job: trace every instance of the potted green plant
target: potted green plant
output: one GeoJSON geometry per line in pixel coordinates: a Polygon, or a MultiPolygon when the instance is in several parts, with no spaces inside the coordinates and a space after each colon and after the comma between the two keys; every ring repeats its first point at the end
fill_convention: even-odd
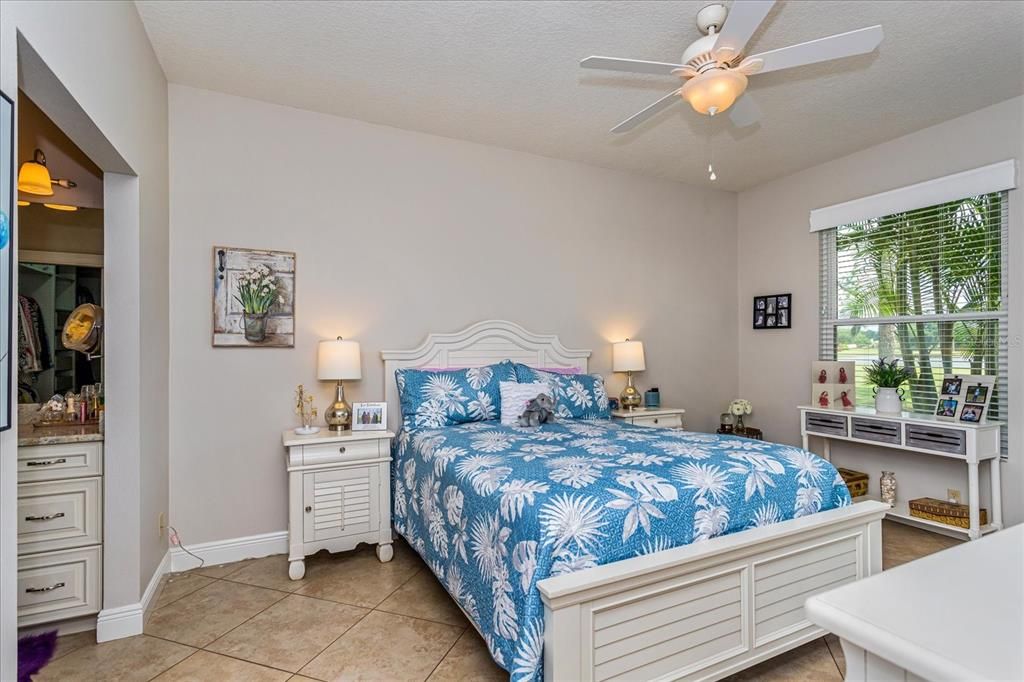
{"type": "Polygon", "coordinates": [[[255,343],[263,342],[266,337],[266,324],[269,310],[277,296],[278,283],[270,268],[263,264],[258,264],[246,271],[239,276],[237,293],[235,298],[243,308],[243,328],[245,340],[255,343]]]}
{"type": "Polygon", "coordinates": [[[874,384],[875,405],[877,413],[898,414],[902,412],[902,401],[904,393],[902,385],[915,376],[913,371],[905,367],[901,367],[899,358],[888,361],[884,357],[872,362],[870,366],[866,368],[865,373],[869,381],[874,384]]]}

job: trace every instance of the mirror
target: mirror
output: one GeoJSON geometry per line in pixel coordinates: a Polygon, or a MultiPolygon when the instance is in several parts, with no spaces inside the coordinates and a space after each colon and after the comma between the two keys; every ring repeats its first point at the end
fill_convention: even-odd
{"type": "Polygon", "coordinates": [[[18,337],[18,403],[44,403],[56,393],[79,392],[83,386],[102,382],[102,357],[90,359],[84,354],[64,347],[61,338],[64,323],[77,306],[86,303],[102,305],[102,268],[27,262],[19,262],[18,337]]]}

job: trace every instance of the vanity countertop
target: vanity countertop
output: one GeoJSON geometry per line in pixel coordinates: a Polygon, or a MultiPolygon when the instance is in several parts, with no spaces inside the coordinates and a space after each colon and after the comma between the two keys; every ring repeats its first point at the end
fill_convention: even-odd
{"type": "Polygon", "coordinates": [[[100,431],[98,425],[94,424],[79,426],[60,426],[34,427],[29,423],[20,423],[18,427],[18,446],[35,446],[82,442],[103,441],[104,435],[100,431]]]}

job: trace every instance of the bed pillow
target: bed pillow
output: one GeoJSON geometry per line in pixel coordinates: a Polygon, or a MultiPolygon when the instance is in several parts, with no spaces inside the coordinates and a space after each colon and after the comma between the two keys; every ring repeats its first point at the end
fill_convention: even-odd
{"type": "Polygon", "coordinates": [[[550,394],[551,388],[549,384],[544,382],[525,383],[501,381],[500,386],[500,422],[505,425],[515,425],[525,410],[528,403],[542,393],[550,394]]]}
{"type": "Polygon", "coordinates": [[[439,427],[469,422],[499,419],[500,395],[499,383],[503,381],[516,381],[514,366],[509,360],[499,363],[486,366],[456,370],[436,370],[402,369],[396,370],[396,382],[398,387],[404,425],[408,428],[419,427],[439,427]]]}
{"type": "Polygon", "coordinates": [[[610,414],[603,376],[596,374],[565,375],[532,368],[520,363],[515,363],[516,378],[520,383],[543,382],[550,386],[555,403],[555,412],[558,417],[565,419],[610,419],[610,414]]]}

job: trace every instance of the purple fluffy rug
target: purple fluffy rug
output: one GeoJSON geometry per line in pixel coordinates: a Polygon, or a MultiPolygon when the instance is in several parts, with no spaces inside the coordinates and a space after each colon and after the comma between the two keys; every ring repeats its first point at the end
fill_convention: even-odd
{"type": "Polygon", "coordinates": [[[41,670],[51,659],[56,649],[57,637],[57,631],[53,630],[36,635],[31,635],[18,639],[18,682],[30,682],[32,676],[41,670]]]}

